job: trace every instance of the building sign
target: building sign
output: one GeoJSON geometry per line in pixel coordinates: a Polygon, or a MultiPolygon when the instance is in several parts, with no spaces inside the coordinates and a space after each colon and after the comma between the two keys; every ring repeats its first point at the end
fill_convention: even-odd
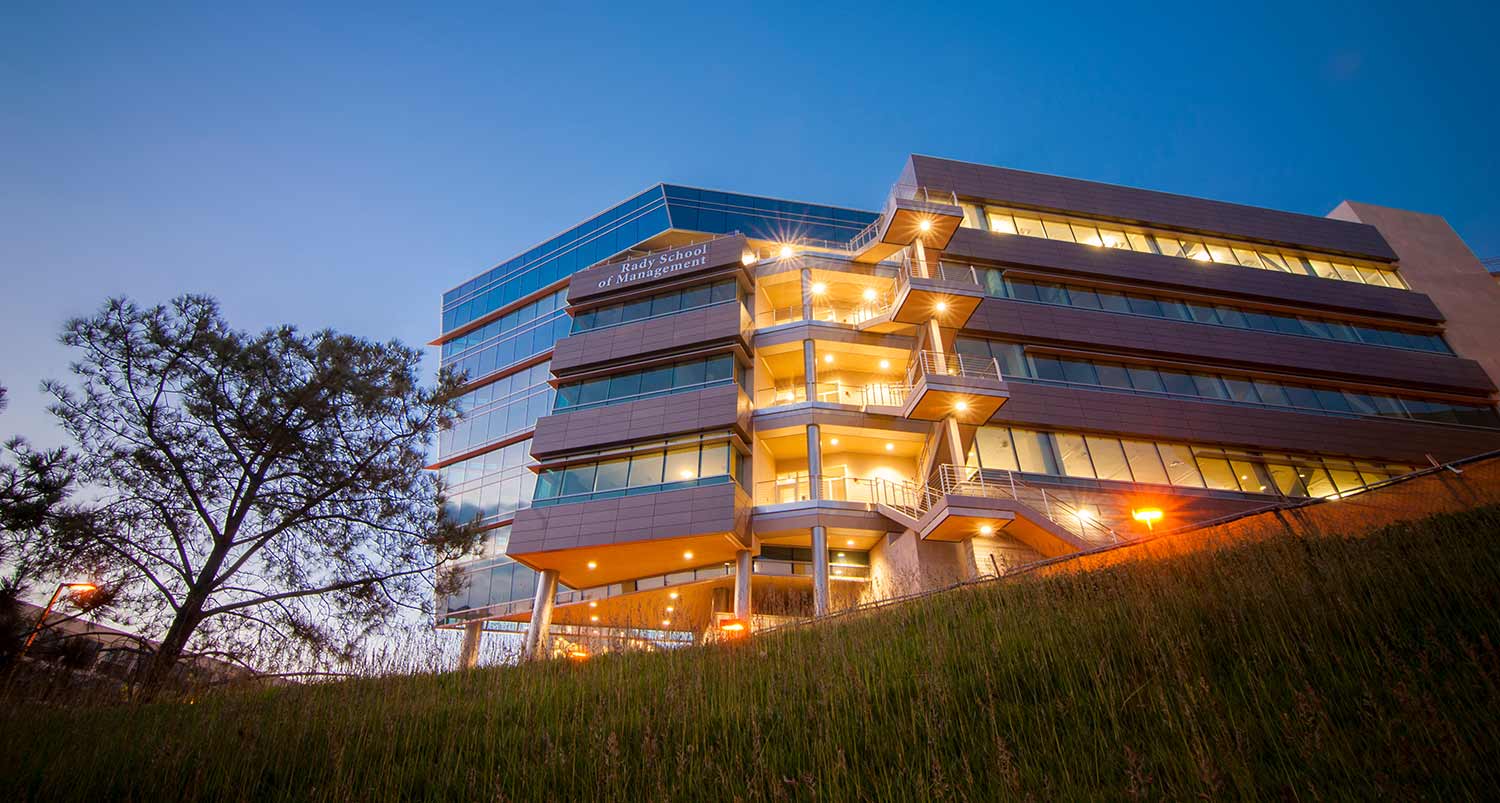
{"type": "Polygon", "coordinates": [[[745,240],[741,237],[724,237],[624,261],[596,266],[576,274],[570,282],[569,299],[574,300],[613,291],[621,291],[645,284],[676,278],[689,274],[739,263],[746,249],[745,240]]]}

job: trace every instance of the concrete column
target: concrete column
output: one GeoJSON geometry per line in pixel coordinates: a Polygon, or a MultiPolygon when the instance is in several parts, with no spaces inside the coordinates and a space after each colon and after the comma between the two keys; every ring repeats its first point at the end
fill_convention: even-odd
{"type": "Polygon", "coordinates": [[[807,401],[816,401],[817,364],[815,343],[812,339],[803,340],[804,370],[805,396],[807,401]]]}
{"type": "Polygon", "coordinates": [[[475,621],[465,625],[464,634],[459,661],[460,669],[473,669],[477,664],[483,631],[483,621],[475,621]]]}
{"type": "Polygon", "coordinates": [[[736,570],[733,611],[735,619],[745,622],[748,627],[752,613],[751,606],[751,579],[753,570],[751,550],[745,549],[736,552],[736,570]]]}
{"type": "Polygon", "coordinates": [[[822,469],[821,458],[821,443],[820,426],[816,424],[809,424],[806,430],[808,461],[808,468],[810,487],[810,500],[821,500],[821,473],[822,469]]]}
{"type": "Polygon", "coordinates": [[[923,332],[925,336],[922,348],[929,351],[938,352],[944,352],[942,332],[940,326],[935,318],[930,318],[924,325],[923,332]]]}
{"type": "Polygon", "coordinates": [[[827,533],[825,525],[816,525],[812,529],[813,572],[814,594],[814,614],[819,617],[826,616],[829,612],[829,566],[827,533]]]}
{"type": "Polygon", "coordinates": [[[949,416],[943,422],[945,429],[945,440],[948,446],[946,462],[956,465],[962,465],[967,461],[962,449],[960,428],[956,418],[949,416]]]}
{"type": "Polygon", "coordinates": [[[802,268],[800,275],[800,283],[802,303],[802,321],[809,321],[813,319],[813,300],[811,270],[810,268],[802,268]]]}
{"type": "Polygon", "coordinates": [[[554,568],[539,571],[538,584],[529,625],[526,633],[523,651],[523,660],[543,659],[549,657],[550,640],[549,634],[558,580],[558,572],[554,568]]]}
{"type": "Polygon", "coordinates": [[[933,273],[929,268],[928,260],[923,243],[919,238],[913,242],[913,257],[917,267],[918,275],[925,278],[931,277],[933,273]]]}

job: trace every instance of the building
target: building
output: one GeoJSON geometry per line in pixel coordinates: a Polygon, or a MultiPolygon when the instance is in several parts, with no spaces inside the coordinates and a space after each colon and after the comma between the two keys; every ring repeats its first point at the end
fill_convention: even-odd
{"type": "Polygon", "coordinates": [[[459,516],[492,527],[483,555],[463,568],[463,590],[440,600],[439,627],[466,628],[470,658],[484,629],[524,632],[531,655],[699,640],[954,582],[1172,527],[1302,498],[1345,495],[1417,467],[1500,448],[1500,417],[1495,410],[1496,337],[1471,289],[1489,278],[1441,219],[1350,203],[1324,218],[913,155],[878,213],[660,184],[446,293],[443,305],[442,363],[467,372],[466,418],[443,435],[438,463],[459,516]]]}

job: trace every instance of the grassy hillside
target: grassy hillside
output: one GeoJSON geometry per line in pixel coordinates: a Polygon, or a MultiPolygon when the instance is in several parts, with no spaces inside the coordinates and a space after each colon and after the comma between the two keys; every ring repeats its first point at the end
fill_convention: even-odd
{"type": "Polygon", "coordinates": [[[739,798],[743,799],[1258,798],[1484,797],[1500,783],[1500,510],[1492,508],[1389,529],[1365,539],[1277,539],[1235,549],[1075,576],[1028,579],[948,594],[827,627],[770,635],[745,644],[545,665],[210,696],[194,703],[61,711],[14,707],[0,715],[0,787],[27,800],[426,800],[739,798]]]}

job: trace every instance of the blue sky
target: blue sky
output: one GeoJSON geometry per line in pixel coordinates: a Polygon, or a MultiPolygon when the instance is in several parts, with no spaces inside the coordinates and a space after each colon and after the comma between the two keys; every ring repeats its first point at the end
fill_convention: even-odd
{"type": "Polygon", "coordinates": [[[441,291],[658,179],[866,208],[877,207],[908,153],[918,152],[1324,215],[1344,198],[1440,213],[1484,256],[1500,254],[1500,169],[1493,34],[1500,20],[1495,4],[1236,5],[1218,10],[1199,4],[1132,10],[1117,4],[752,5],[500,7],[496,2],[404,8],[365,3],[307,9],[300,5],[24,4],[0,4],[0,333],[0,381],[12,390],[0,431],[57,443],[36,384],[65,374],[68,354],[54,342],[60,324],[116,293],[155,303],[187,290],[217,295],[236,326],[253,329],[283,321],[423,344],[436,334],[441,291]]]}

